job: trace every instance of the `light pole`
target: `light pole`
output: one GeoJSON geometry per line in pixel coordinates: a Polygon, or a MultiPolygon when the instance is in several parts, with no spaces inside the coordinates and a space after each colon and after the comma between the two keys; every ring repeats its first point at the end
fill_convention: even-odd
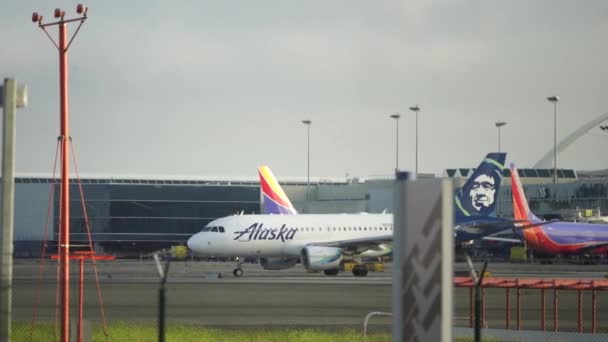
{"type": "Polygon", "coordinates": [[[306,201],[305,212],[307,212],[309,207],[309,199],[310,169],[310,129],[312,122],[311,120],[302,120],[301,122],[307,126],[307,178],[306,197],[306,201]]]}
{"type": "Polygon", "coordinates": [[[416,178],[418,175],[418,112],[420,111],[420,107],[416,104],[415,106],[409,107],[410,110],[415,112],[415,163],[415,172],[416,178]]]}
{"type": "Polygon", "coordinates": [[[557,159],[556,138],[556,120],[557,104],[559,101],[559,97],[557,96],[551,96],[546,98],[548,101],[553,103],[554,109],[554,164],[553,183],[556,184],[557,182],[557,159]]]}
{"type": "Polygon", "coordinates": [[[398,123],[400,116],[399,112],[394,114],[390,115],[390,119],[391,118],[395,119],[396,125],[396,157],[395,175],[398,170],[398,165],[399,145],[399,136],[398,123]]]}
{"type": "Polygon", "coordinates": [[[23,85],[18,84],[14,79],[6,78],[0,88],[0,105],[3,109],[2,162],[1,216],[0,221],[1,225],[0,232],[0,328],[0,341],[11,341],[12,307],[13,265],[14,208],[14,202],[15,182],[14,178],[15,164],[16,115],[16,109],[27,106],[27,88],[23,85]]]}
{"type": "Polygon", "coordinates": [[[498,132],[498,152],[501,152],[501,127],[506,125],[507,123],[503,121],[499,121],[495,123],[496,128],[497,126],[498,132]]]}
{"type": "Polygon", "coordinates": [[[65,19],[65,12],[58,8],[54,9],[54,17],[57,21],[43,24],[43,16],[34,11],[31,17],[32,22],[38,25],[52,42],[59,54],[59,79],[60,101],[60,132],[62,165],[61,170],[60,214],[59,235],[59,267],[58,278],[60,290],[59,298],[61,302],[60,309],[61,316],[60,341],[68,342],[70,338],[70,271],[70,228],[69,167],[69,151],[68,146],[70,138],[69,134],[68,95],[68,63],[67,56],[68,49],[76,35],[86,20],[88,8],[81,4],[77,4],[76,11],[79,17],[71,19],[65,19]],[[68,40],[67,23],[80,23],[71,38],[68,40]],[[57,41],[48,33],[47,27],[58,26],[59,36],[57,41]]]}

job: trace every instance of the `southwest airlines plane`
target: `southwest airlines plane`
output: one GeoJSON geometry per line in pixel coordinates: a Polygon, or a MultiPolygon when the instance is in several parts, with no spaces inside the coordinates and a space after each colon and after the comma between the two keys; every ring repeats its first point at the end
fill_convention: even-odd
{"type": "Polygon", "coordinates": [[[537,253],[546,255],[567,254],[602,253],[608,252],[608,224],[602,224],[555,221],[543,221],[536,216],[530,209],[522,186],[519,177],[517,169],[511,164],[511,181],[513,204],[514,220],[523,223],[517,225],[524,225],[519,229],[514,229],[520,238],[525,241],[528,246],[537,253]]]}
{"type": "MultiPolygon", "coordinates": [[[[278,270],[292,267],[300,260],[307,270],[322,271],[327,275],[337,275],[341,264],[346,261],[353,261],[357,264],[352,271],[355,276],[367,276],[367,270],[361,259],[381,257],[392,253],[393,221],[393,214],[305,214],[299,215],[278,183],[269,168],[263,166],[259,170],[260,181],[265,214],[255,215],[237,215],[215,219],[188,240],[187,245],[195,255],[225,257],[259,257],[263,269],[278,270]]],[[[457,240],[479,238],[512,228],[512,221],[491,217],[494,213],[496,196],[500,186],[506,153],[489,153],[465,184],[455,195],[456,214],[455,218],[456,226],[455,235],[457,240]]],[[[240,261],[232,273],[238,278],[243,275],[240,261]]]]}

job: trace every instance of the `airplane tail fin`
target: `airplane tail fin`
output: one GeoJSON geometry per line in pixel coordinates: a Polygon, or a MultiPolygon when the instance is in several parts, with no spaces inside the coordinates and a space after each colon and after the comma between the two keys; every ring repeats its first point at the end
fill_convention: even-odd
{"type": "Polygon", "coordinates": [[[478,167],[468,179],[455,196],[456,214],[463,216],[494,216],[495,212],[497,196],[501,185],[503,168],[506,158],[506,153],[488,153],[478,167]]]}
{"type": "Polygon", "coordinates": [[[261,166],[258,170],[262,195],[262,199],[264,211],[264,214],[297,214],[296,210],[274,176],[269,167],[265,166],[261,166]]]}
{"type": "Polygon", "coordinates": [[[533,222],[538,222],[542,221],[530,210],[519,176],[517,168],[511,163],[511,186],[512,190],[513,206],[514,220],[516,221],[525,220],[533,222]]]}

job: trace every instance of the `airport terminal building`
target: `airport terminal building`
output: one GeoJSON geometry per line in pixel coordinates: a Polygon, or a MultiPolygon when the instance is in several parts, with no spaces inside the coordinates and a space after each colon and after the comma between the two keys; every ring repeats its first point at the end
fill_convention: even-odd
{"type": "MultiPolygon", "coordinates": [[[[120,256],[133,256],[185,243],[189,237],[214,219],[240,213],[259,213],[261,208],[259,181],[251,179],[233,180],[136,178],[132,177],[114,178],[82,178],[80,184],[73,179],[70,190],[71,208],[71,238],[74,244],[84,244],[87,240],[86,222],[80,194],[83,194],[87,217],[96,250],[120,256]]],[[[599,212],[608,212],[608,172],[584,173],[567,170],[558,170],[558,184],[552,184],[552,170],[540,169],[519,169],[532,210],[539,214],[575,218],[579,215],[595,215],[599,212]]],[[[279,180],[296,208],[303,213],[347,213],[392,211],[392,178],[387,177],[370,179],[312,180],[309,188],[304,180],[279,180]]],[[[16,181],[15,202],[15,256],[20,257],[40,256],[43,241],[47,241],[49,250],[56,248],[59,222],[59,181],[46,177],[17,177],[16,181]]],[[[509,170],[504,171],[503,183],[497,199],[497,214],[508,218],[512,212],[509,170]]],[[[473,169],[447,169],[442,176],[453,178],[456,186],[460,186],[472,173],[473,169]]],[[[435,175],[420,175],[420,177],[435,177],[435,175]]]]}

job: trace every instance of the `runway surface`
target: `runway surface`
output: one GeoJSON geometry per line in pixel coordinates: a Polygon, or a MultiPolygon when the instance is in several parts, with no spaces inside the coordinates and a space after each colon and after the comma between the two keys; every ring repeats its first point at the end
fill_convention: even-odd
{"type": "MultiPolygon", "coordinates": [[[[347,272],[335,277],[328,277],[318,273],[307,273],[301,266],[281,271],[266,271],[256,264],[243,264],[245,275],[241,278],[233,278],[232,271],[234,264],[226,263],[186,262],[172,262],[167,287],[167,322],[213,326],[257,327],[262,326],[308,327],[331,329],[349,327],[359,329],[365,315],[372,311],[391,312],[391,266],[387,263],[386,272],[371,273],[366,278],[356,278],[347,272]],[[216,277],[220,271],[224,277],[216,277]]],[[[97,263],[106,316],[111,321],[130,321],[154,324],[157,316],[158,278],[155,264],[150,261],[115,261],[97,263]]],[[[38,293],[38,277],[39,267],[35,261],[16,260],[14,269],[13,314],[15,320],[30,320],[38,297],[38,319],[45,321],[54,320],[56,291],[55,286],[56,264],[47,262],[42,271],[42,284],[38,293]]],[[[493,276],[514,276],[560,278],[589,278],[604,279],[606,266],[490,264],[489,269],[493,276]]],[[[506,323],[505,289],[486,289],[486,322],[489,328],[504,328],[506,323]]],[[[540,290],[522,290],[521,329],[540,329],[540,290]]],[[[559,330],[575,331],[577,327],[577,291],[559,291],[559,330]]],[[[100,314],[91,264],[86,264],[84,317],[98,323],[100,314]]],[[[455,288],[454,292],[455,326],[469,326],[469,289],[455,288]]],[[[608,292],[597,291],[597,308],[599,331],[608,331],[608,323],[603,323],[608,317],[608,292]]],[[[591,293],[584,293],[584,316],[586,331],[590,328],[591,293]]],[[[547,291],[547,328],[553,328],[552,291],[547,291]]],[[[390,318],[378,318],[372,320],[372,329],[390,330],[390,318]]],[[[515,290],[511,290],[511,329],[516,327],[516,307],[515,290]]],[[[71,274],[73,301],[76,304],[76,291],[77,267],[71,274]]],[[[465,265],[457,264],[456,271],[466,271],[465,265]]]]}

